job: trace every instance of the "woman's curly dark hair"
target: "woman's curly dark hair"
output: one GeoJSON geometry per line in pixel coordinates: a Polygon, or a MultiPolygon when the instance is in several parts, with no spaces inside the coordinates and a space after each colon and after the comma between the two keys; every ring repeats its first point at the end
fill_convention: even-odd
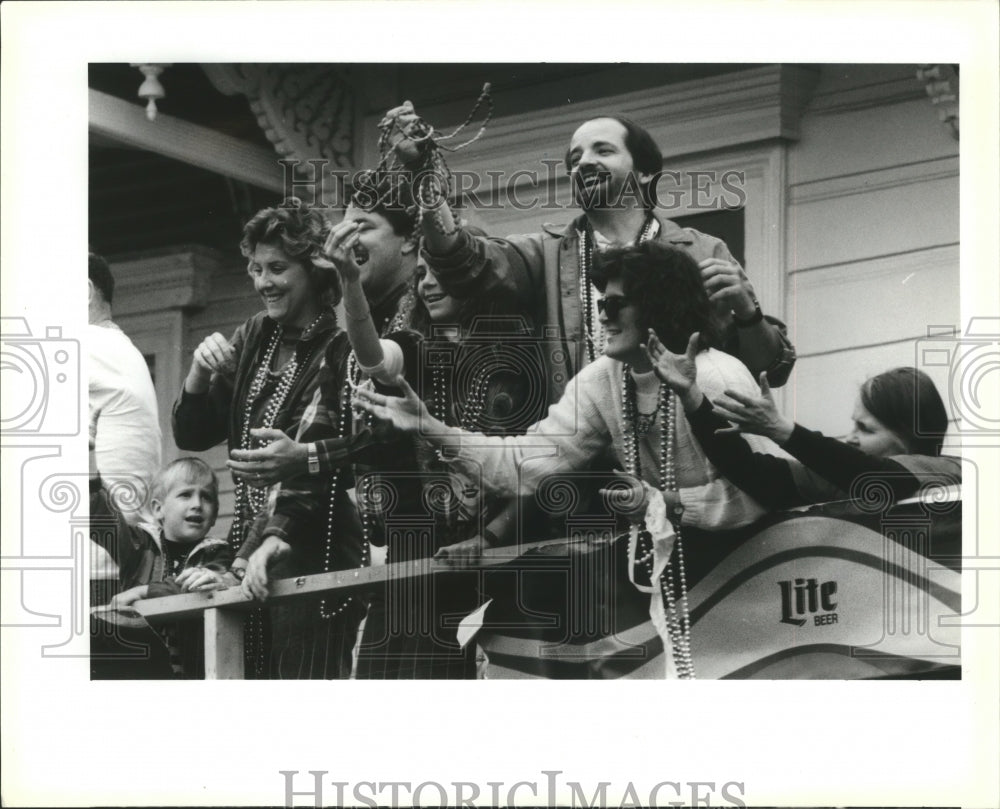
{"type": "Polygon", "coordinates": [[[288,197],[277,207],[262,209],[249,220],[244,227],[240,247],[242,255],[252,262],[257,245],[266,244],[278,247],[284,251],[290,259],[301,262],[306,269],[310,279],[326,304],[334,306],[341,301],[342,289],[339,275],[335,267],[323,254],[323,246],[331,228],[331,223],[321,212],[295,197],[288,197]]]}
{"type": "Polygon", "coordinates": [[[701,279],[700,271],[694,259],[684,250],[650,241],[634,246],[613,248],[596,255],[591,277],[598,290],[603,292],[611,279],[621,278],[625,296],[639,309],[640,326],[644,331],[652,328],[665,346],[674,353],[684,353],[691,333],[700,332],[701,349],[719,345],[720,331],[701,279]]]}

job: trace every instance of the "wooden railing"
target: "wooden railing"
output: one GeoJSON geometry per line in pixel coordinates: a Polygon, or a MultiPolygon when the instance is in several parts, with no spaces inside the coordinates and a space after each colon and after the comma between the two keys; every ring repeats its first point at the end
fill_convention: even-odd
{"type": "MultiPolygon", "coordinates": [[[[942,499],[940,491],[931,501],[908,500],[876,514],[860,511],[853,502],[819,504],[804,512],[775,513],[729,537],[713,533],[711,542],[694,542],[685,552],[690,572],[698,545],[713,550],[726,543],[735,543],[698,578],[693,578],[689,601],[695,651],[705,677],[748,676],[770,659],[791,659],[792,652],[806,660],[815,643],[887,655],[901,660],[890,672],[928,671],[959,664],[961,548],[961,499],[957,488],[942,499]],[[824,583],[838,593],[836,613],[832,604],[817,621],[814,607],[796,606],[795,620],[785,620],[785,586],[798,585],[806,570],[817,588],[824,583]],[[739,667],[732,642],[733,632],[744,633],[741,650],[755,650],[739,667]],[[755,616],[755,646],[749,644],[747,617],[755,616]],[[808,624],[819,631],[787,631],[787,626],[808,624]],[[794,525],[802,517],[804,532],[794,525]]],[[[236,588],[139,601],[135,607],[149,623],[202,618],[205,630],[205,670],[207,679],[239,679],[244,677],[243,623],[250,610],[263,606],[236,588]]],[[[565,569],[570,588],[565,594],[570,608],[583,596],[572,587],[594,587],[595,575],[612,573],[602,556],[614,539],[611,530],[572,529],[572,536],[487,550],[476,565],[479,570],[506,565],[512,572],[565,569]],[[533,551],[532,558],[512,564],[533,551]]],[[[272,581],[267,606],[362,593],[389,583],[457,569],[443,560],[425,559],[272,581]]],[[[514,642],[528,658],[540,653],[539,640],[523,638],[504,643],[508,659],[514,642]]],[[[566,627],[556,626],[541,641],[550,657],[563,642],[566,627]]],[[[868,671],[856,667],[849,676],[880,676],[887,666],[870,666],[868,671]]],[[[804,677],[827,663],[803,664],[804,677]]],[[[645,608],[630,617],[646,624],[645,608]]],[[[583,647],[565,646],[576,660],[583,647]]],[[[490,632],[479,639],[489,653],[490,632]]],[[[540,586],[549,587],[554,580],[542,577],[540,586]]],[[[656,634],[651,624],[643,630],[651,637],[656,634]]],[[[792,676],[784,668],[777,678],[792,676]]]]}
{"type": "MultiPolygon", "coordinates": [[[[201,593],[190,593],[138,601],[134,607],[151,624],[198,618],[204,620],[205,679],[243,679],[245,675],[242,627],[251,609],[325,597],[351,595],[384,586],[387,582],[422,577],[438,572],[457,570],[455,566],[439,560],[422,559],[411,561],[276,580],[269,584],[269,597],[263,604],[246,596],[240,587],[201,593]]],[[[486,568],[506,564],[527,552],[573,545],[582,546],[595,542],[608,542],[612,537],[607,536],[597,539],[571,539],[561,538],[486,550],[475,567],[486,568]]]]}

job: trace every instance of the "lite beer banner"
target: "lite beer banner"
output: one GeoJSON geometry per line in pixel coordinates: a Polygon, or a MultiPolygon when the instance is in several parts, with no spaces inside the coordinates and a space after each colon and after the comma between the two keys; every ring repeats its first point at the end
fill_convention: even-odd
{"type": "MultiPolygon", "coordinates": [[[[849,503],[836,503],[773,516],[743,532],[723,535],[684,529],[685,547],[689,559],[689,600],[695,673],[701,679],[749,679],[919,677],[959,677],[960,668],[959,627],[960,601],[961,500],[952,496],[943,502],[910,502],[872,513],[849,503]]],[[[648,618],[648,599],[628,583],[625,553],[626,538],[607,535],[575,541],[523,556],[485,577],[487,592],[493,599],[477,639],[489,659],[488,678],[658,678],[664,676],[663,646],[648,618]]]]}

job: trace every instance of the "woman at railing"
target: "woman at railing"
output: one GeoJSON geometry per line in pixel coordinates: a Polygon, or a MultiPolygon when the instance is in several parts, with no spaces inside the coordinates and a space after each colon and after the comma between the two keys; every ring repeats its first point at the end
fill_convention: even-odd
{"type": "Polygon", "coordinates": [[[887,503],[910,496],[927,484],[948,485],[961,484],[960,460],[940,454],[949,419],[942,400],[928,374],[912,367],[897,367],[869,379],[862,385],[852,413],[853,428],[843,442],[802,427],[778,411],[765,377],[761,375],[761,392],[753,395],[729,389],[711,401],[698,386],[696,364],[698,334],[693,334],[684,354],[674,354],[650,334],[649,348],[657,376],[677,394],[694,433],[710,460],[731,480],[764,505],[778,509],[853,497],[863,498],[885,492],[887,503]],[[739,432],[768,437],[795,458],[783,459],[754,452],[739,432]]]}
{"type": "MultiPolygon", "coordinates": [[[[336,414],[319,425],[308,409],[316,389],[320,364],[343,365],[349,349],[346,334],[338,328],[333,309],[342,296],[339,276],[321,254],[330,223],[317,211],[291,197],[278,207],[261,210],[246,224],[240,250],[248,260],[248,273],[266,309],[243,323],[229,340],[215,332],[199,344],[173,414],[174,440],[184,450],[204,451],[225,440],[230,450],[262,446],[268,430],[281,430],[294,435],[307,424],[318,437],[335,437],[339,426],[336,414]]],[[[300,473],[273,490],[259,481],[236,479],[234,513],[229,539],[238,556],[227,575],[205,574],[205,585],[230,586],[240,582],[248,563],[275,567],[276,578],[361,566],[365,560],[356,510],[346,496],[346,487],[338,487],[328,478],[300,473]]],[[[251,617],[247,632],[248,676],[260,678],[330,678],[350,676],[353,643],[365,608],[349,598],[342,603],[271,608],[269,628],[257,616],[251,617]]],[[[325,402],[327,412],[337,414],[339,402],[325,402]]]]}
{"type": "MultiPolygon", "coordinates": [[[[650,614],[668,650],[667,676],[693,677],[681,525],[705,528],[732,528],[748,524],[765,513],[758,503],[717,474],[693,438],[684,420],[678,418],[674,399],[666,385],[658,384],[644,344],[651,328],[669,345],[681,351],[694,331],[700,332],[702,350],[697,356],[698,377],[705,388],[718,394],[729,388],[751,395],[758,387],[741,362],[712,347],[717,337],[710,307],[696,263],[686,253],[651,241],[636,246],[609,250],[594,269],[594,281],[603,296],[597,305],[607,338],[604,355],[583,369],[568,385],[562,399],[523,437],[488,437],[449,426],[436,418],[403,379],[404,398],[359,391],[355,405],[403,430],[418,432],[442,450],[482,466],[484,479],[506,495],[534,490],[546,476],[582,468],[609,448],[626,472],[627,496],[621,498],[620,508],[637,522],[631,537],[632,572],[637,585],[652,592],[650,614]]],[[[757,448],[779,452],[770,442],[761,441],[757,448]]]]}
{"type": "MultiPolygon", "coordinates": [[[[407,329],[380,339],[370,316],[355,252],[362,225],[346,220],[332,229],[325,253],[340,272],[343,287],[346,326],[358,364],[366,377],[383,390],[395,389],[396,377],[402,374],[425,393],[432,411],[444,422],[490,433],[524,432],[544,403],[540,357],[531,357],[530,323],[502,298],[459,300],[445,294],[421,261],[414,282],[414,305],[407,329]]],[[[478,575],[454,570],[404,583],[389,582],[385,592],[373,592],[359,654],[357,678],[463,679],[476,676],[472,648],[460,649],[456,638],[457,620],[479,606],[478,575]]],[[[419,490],[409,492],[427,503],[434,518],[431,531],[388,531],[387,562],[410,561],[513,542],[517,524],[517,499],[484,498],[478,474],[443,462],[433,448],[417,437],[414,457],[384,463],[375,470],[396,493],[404,490],[418,471],[419,490]]]]}

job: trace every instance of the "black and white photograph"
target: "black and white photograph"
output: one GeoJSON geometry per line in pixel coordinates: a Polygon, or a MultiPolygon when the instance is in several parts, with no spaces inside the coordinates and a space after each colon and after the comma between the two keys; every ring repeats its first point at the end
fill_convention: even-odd
{"type": "Polygon", "coordinates": [[[1000,325],[997,284],[997,60],[996,9],[987,3],[858,5],[857,17],[730,3],[671,13],[654,5],[513,7],[373,2],[260,4],[127,4],[7,4],[3,80],[3,668],[4,802],[10,805],[924,805],[993,806],[998,798],[996,496],[1000,325]],[[64,29],[91,14],[78,41],[64,29]]]}

